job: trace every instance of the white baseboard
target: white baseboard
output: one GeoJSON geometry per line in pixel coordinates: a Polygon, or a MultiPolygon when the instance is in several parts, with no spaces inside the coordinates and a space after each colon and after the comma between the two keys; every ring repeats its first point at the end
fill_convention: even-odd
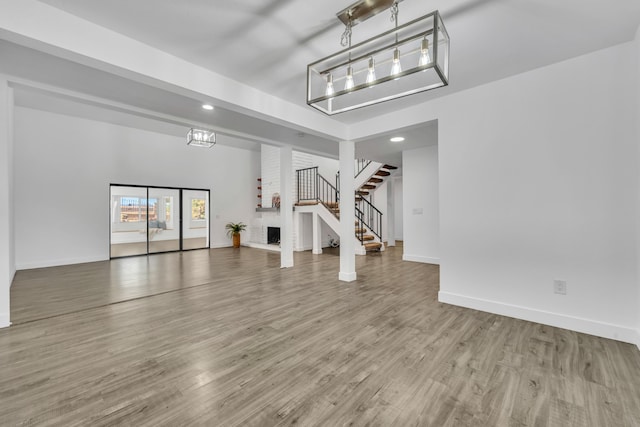
{"type": "Polygon", "coordinates": [[[249,242],[250,243],[242,244],[242,246],[244,246],[266,250],[277,252],[281,252],[280,246],[272,244],[265,244],[249,242]]]}
{"type": "Polygon", "coordinates": [[[10,319],[10,315],[5,313],[0,313],[0,328],[2,328],[9,327],[11,324],[10,319]]]}
{"type": "Polygon", "coordinates": [[[356,272],[347,273],[345,272],[339,272],[339,279],[340,281],[351,282],[356,280],[357,279],[357,275],[356,272]]]}
{"type": "Polygon", "coordinates": [[[592,320],[513,305],[440,291],[438,295],[439,302],[445,303],[491,313],[561,328],[605,338],[636,344],[640,349],[640,334],[632,328],[592,320]]]}
{"type": "Polygon", "coordinates": [[[86,257],[72,258],[52,260],[20,263],[16,265],[17,270],[25,270],[30,269],[43,268],[66,265],[79,264],[102,261],[108,261],[110,257],[98,256],[91,257],[86,257]]]}
{"type": "MultiPolygon", "coordinates": [[[[231,244],[233,243],[217,243],[215,244],[210,244],[210,249],[225,248],[234,246],[231,244]]],[[[241,246],[244,246],[246,244],[241,244],[241,246]]]]}
{"type": "Polygon", "coordinates": [[[403,254],[403,261],[419,262],[420,263],[432,264],[439,265],[440,263],[440,259],[438,258],[427,257],[423,256],[411,255],[403,254]]]}

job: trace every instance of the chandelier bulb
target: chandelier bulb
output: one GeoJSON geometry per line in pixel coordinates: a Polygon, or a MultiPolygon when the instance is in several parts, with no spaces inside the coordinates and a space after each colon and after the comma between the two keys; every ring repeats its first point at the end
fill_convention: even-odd
{"type": "Polygon", "coordinates": [[[331,74],[329,74],[331,73],[327,74],[327,83],[326,87],[325,96],[333,96],[335,92],[334,89],[333,82],[333,78],[331,74]]]}
{"type": "Polygon", "coordinates": [[[366,83],[369,84],[373,83],[376,79],[375,68],[375,62],[373,57],[369,57],[368,69],[368,73],[366,79],[366,83]]]}
{"type": "Polygon", "coordinates": [[[355,86],[353,76],[353,71],[351,66],[348,66],[347,71],[344,90],[351,90],[355,86]]]}
{"type": "Polygon", "coordinates": [[[394,76],[399,74],[403,71],[402,70],[400,59],[400,52],[398,48],[396,48],[393,54],[393,58],[391,70],[391,75],[394,76]]]}
{"type": "Polygon", "coordinates": [[[430,63],[431,61],[430,55],[429,52],[429,43],[426,37],[422,40],[421,49],[421,53],[419,61],[419,66],[424,66],[430,63]]]}

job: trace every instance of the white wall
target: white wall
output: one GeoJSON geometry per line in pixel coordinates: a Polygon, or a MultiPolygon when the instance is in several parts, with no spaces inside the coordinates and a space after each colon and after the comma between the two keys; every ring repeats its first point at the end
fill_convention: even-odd
{"type": "Polygon", "coordinates": [[[109,183],[196,188],[209,188],[211,192],[211,247],[228,246],[232,243],[226,236],[224,226],[228,221],[248,223],[255,212],[255,180],[259,173],[259,153],[218,145],[208,150],[187,146],[182,138],[25,108],[15,108],[15,207],[16,263],[19,269],[84,262],[109,259],[109,183]]]}
{"type": "Polygon", "coordinates": [[[635,103],[633,91],[637,77],[630,43],[547,67],[448,97],[436,103],[439,113],[442,260],[440,297],[442,301],[627,341],[631,340],[638,316],[637,294],[636,243],[638,180],[637,142],[635,138],[635,103]],[[567,295],[553,294],[553,279],[567,280],[567,295]]]}
{"type": "MultiPolygon", "coordinates": [[[[636,64],[635,75],[637,76],[636,81],[636,139],[638,147],[638,155],[640,159],[640,26],[636,33],[634,44],[636,56],[636,64]]],[[[636,311],[637,315],[636,338],[636,344],[640,349],[640,196],[638,197],[637,214],[637,231],[638,235],[637,244],[637,252],[638,258],[636,262],[638,283],[637,288],[637,297],[638,305],[636,311]]],[[[640,166],[638,169],[638,179],[640,183],[640,166]]]]}
{"type": "Polygon", "coordinates": [[[336,180],[336,175],[339,170],[339,161],[335,159],[314,155],[308,155],[310,159],[311,166],[318,166],[318,170],[319,174],[323,176],[327,180],[334,185],[336,180]]]}
{"type": "Polygon", "coordinates": [[[438,177],[438,146],[430,146],[421,148],[403,151],[403,226],[407,232],[404,238],[403,260],[436,264],[440,263],[440,236],[438,177]]]}
{"type": "Polygon", "coordinates": [[[12,91],[9,87],[6,80],[0,78],[0,328],[10,326],[10,289],[15,271],[15,267],[13,259],[13,223],[14,219],[12,212],[13,207],[12,177],[12,167],[11,163],[13,141],[11,137],[13,122],[12,118],[13,98],[12,91]]]}
{"type": "Polygon", "coordinates": [[[15,204],[14,173],[14,112],[14,91],[9,87],[7,99],[7,122],[8,126],[7,133],[8,173],[9,195],[9,209],[8,213],[9,217],[9,281],[11,287],[16,272],[15,251],[15,215],[14,208],[15,204]]]}
{"type": "MultiPolygon", "coordinates": [[[[455,94],[356,124],[351,130],[353,138],[384,132],[389,123],[402,127],[437,119],[440,181],[441,301],[634,343],[638,327],[637,219],[638,215],[638,142],[636,136],[637,61],[633,43],[626,43],[455,94]],[[565,296],[553,294],[553,279],[567,280],[568,292],[565,296]]],[[[410,229],[405,222],[405,241],[410,229]]],[[[408,179],[404,174],[405,193],[408,179]]]]}
{"type": "Polygon", "coordinates": [[[394,187],[395,221],[395,240],[403,240],[403,216],[404,212],[403,205],[403,180],[401,176],[396,178],[392,178],[396,181],[394,183],[394,187]]]}

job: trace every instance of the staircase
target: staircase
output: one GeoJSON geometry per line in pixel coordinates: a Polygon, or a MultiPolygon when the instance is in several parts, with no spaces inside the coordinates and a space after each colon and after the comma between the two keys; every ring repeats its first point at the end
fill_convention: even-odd
{"type": "MultiPolygon", "coordinates": [[[[396,167],[389,165],[372,164],[370,161],[358,160],[356,171],[356,178],[368,168],[370,176],[364,178],[363,182],[356,191],[355,198],[355,214],[356,220],[354,226],[355,237],[362,254],[372,251],[384,251],[384,246],[382,242],[382,214],[370,201],[370,194],[385,180],[381,177],[389,176],[396,167]],[[370,168],[373,167],[373,174],[370,168]]],[[[339,181],[339,174],[336,178],[335,186],[319,174],[317,166],[296,171],[298,194],[296,206],[300,207],[318,205],[323,205],[336,220],[325,219],[325,222],[339,234],[339,225],[340,211],[339,202],[340,198],[339,181]]]]}
{"type": "MultiPolygon", "coordinates": [[[[368,218],[371,223],[376,216],[376,212],[370,212],[374,209],[379,212],[372,203],[369,196],[380,185],[384,183],[384,178],[391,175],[390,171],[398,169],[394,166],[385,164],[378,167],[372,176],[362,184],[356,192],[356,218],[361,217],[368,218]]],[[[375,238],[369,234],[364,234],[363,229],[356,224],[356,235],[364,247],[366,251],[384,250],[381,235],[379,237],[379,241],[375,241],[375,238]]],[[[363,171],[367,163],[361,170],[357,170],[356,176],[363,171]]],[[[381,234],[382,223],[379,228],[381,234]]],[[[381,222],[381,212],[379,216],[381,222]]]]}

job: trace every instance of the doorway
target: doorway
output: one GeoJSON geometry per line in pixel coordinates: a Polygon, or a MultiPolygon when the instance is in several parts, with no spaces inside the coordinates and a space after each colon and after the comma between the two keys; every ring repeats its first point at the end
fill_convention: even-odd
{"type": "Polygon", "coordinates": [[[210,248],[209,208],[210,190],[197,189],[130,185],[110,184],[110,259],[150,254],[210,248]]]}

